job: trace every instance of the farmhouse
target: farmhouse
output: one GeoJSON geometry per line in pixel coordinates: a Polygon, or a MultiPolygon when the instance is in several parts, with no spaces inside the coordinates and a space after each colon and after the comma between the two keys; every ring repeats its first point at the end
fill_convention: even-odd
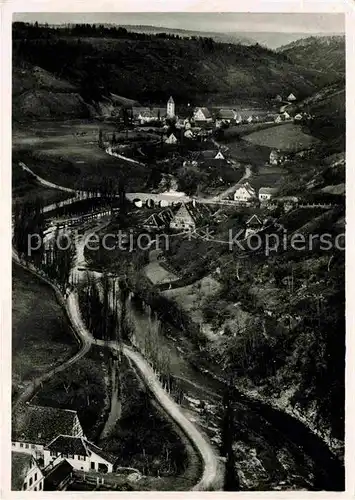
{"type": "Polygon", "coordinates": [[[282,112],[282,116],[284,120],[288,120],[292,117],[290,115],[286,110],[283,114],[282,112]]]}
{"type": "Polygon", "coordinates": [[[294,120],[295,122],[300,121],[304,118],[303,117],[301,113],[299,113],[294,116],[294,120]]]}
{"type": "Polygon", "coordinates": [[[265,202],[269,201],[272,197],[276,195],[278,191],[277,188],[265,187],[263,187],[259,189],[259,198],[260,202],[265,202]]]}
{"type": "Polygon", "coordinates": [[[12,451],[11,456],[11,489],[14,491],[43,491],[43,474],[40,469],[36,460],[33,456],[26,453],[12,451]]]}
{"type": "Polygon", "coordinates": [[[143,223],[143,227],[147,229],[158,229],[166,227],[170,226],[169,225],[171,220],[173,219],[174,215],[170,208],[167,208],[167,209],[155,214],[153,214],[143,223]]]}
{"type": "Polygon", "coordinates": [[[282,116],[281,115],[277,115],[277,116],[274,121],[276,122],[274,123],[280,123],[284,120],[282,120],[282,116]]]}
{"type": "Polygon", "coordinates": [[[178,140],[174,134],[172,133],[165,139],[165,143],[168,144],[175,144],[179,141],[178,140]]]}
{"type": "Polygon", "coordinates": [[[182,204],[178,211],[172,219],[169,225],[170,229],[188,231],[195,230],[196,224],[195,218],[191,213],[192,211],[187,208],[186,204],[182,204]]]}
{"type": "Polygon", "coordinates": [[[294,94],[292,93],[290,93],[287,99],[288,101],[293,102],[297,99],[296,98],[294,94]]]}
{"type": "Polygon", "coordinates": [[[45,445],[59,435],[64,433],[71,436],[80,437],[84,435],[78,416],[76,411],[49,407],[45,407],[33,405],[25,405],[16,410],[13,416],[12,427],[12,450],[22,452],[33,455],[36,458],[42,458],[45,445]]]}
{"type": "Polygon", "coordinates": [[[63,435],[59,435],[44,448],[44,466],[46,467],[51,464],[54,466],[65,458],[74,469],[87,471],[94,470],[105,473],[113,471],[113,467],[117,460],[117,457],[103,450],[82,437],[76,437],[63,435]]]}
{"type": "Polygon", "coordinates": [[[208,123],[212,122],[212,116],[208,108],[204,107],[198,107],[194,109],[193,114],[193,120],[198,123],[208,123]]]}
{"type": "Polygon", "coordinates": [[[246,183],[238,185],[234,194],[234,201],[236,201],[242,203],[248,204],[252,202],[256,199],[256,192],[254,188],[247,182],[246,183]]]}

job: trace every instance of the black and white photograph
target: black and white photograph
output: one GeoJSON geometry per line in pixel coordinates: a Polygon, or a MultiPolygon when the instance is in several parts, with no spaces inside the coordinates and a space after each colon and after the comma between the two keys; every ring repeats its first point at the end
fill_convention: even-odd
{"type": "Polygon", "coordinates": [[[12,18],[12,114],[11,121],[12,261],[11,424],[11,491],[122,492],[159,491],[272,492],[345,491],[345,364],[346,354],[345,287],[345,92],[346,70],[345,15],[341,13],[275,12],[16,12],[12,18]]]}

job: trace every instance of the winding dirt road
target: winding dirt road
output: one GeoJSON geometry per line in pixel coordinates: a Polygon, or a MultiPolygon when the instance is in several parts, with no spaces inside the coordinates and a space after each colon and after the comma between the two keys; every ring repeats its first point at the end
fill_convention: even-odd
{"type": "MultiPolygon", "coordinates": [[[[181,409],[163,388],[154,371],[143,356],[129,346],[125,344],[122,347],[122,352],[136,367],[145,383],[157,401],[170,417],[182,430],[202,458],[203,466],[203,473],[198,483],[194,486],[193,491],[221,490],[223,480],[217,457],[211,445],[194,425],[183,413],[181,409]]],[[[56,374],[64,370],[76,362],[88,352],[92,344],[107,346],[114,350],[118,350],[120,345],[115,341],[108,341],[96,340],[86,327],[81,316],[77,291],[74,289],[63,302],[74,331],[81,343],[81,348],[74,356],[55,368],[40,377],[36,378],[30,386],[23,392],[14,405],[14,408],[30,399],[41,384],[49,380],[56,374]]],[[[77,247],[77,254],[71,276],[79,276],[83,274],[78,270],[78,265],[84,265],[84,255],[82,246],[83,239],[76,241],[77,247]]],[[[28,267],[23,265],[17,254],[13,250],[13,260],[18,264],[33,273],[51,286],[60,295],[59,289],[32,266],[28,267]]]]}

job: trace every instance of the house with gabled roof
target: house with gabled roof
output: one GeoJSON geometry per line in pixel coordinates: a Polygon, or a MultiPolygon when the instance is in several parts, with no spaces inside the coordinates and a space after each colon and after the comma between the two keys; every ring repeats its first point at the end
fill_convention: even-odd
{"type": "Polygon", "coordinates": [[[224,155],[221,150],[204,150],[198,152],[194,155],[194,159],[199,162],[201,163],[212,164],[221,164],[226,162],[226,159],[224,155]]]}
{"type": "Polygon", "coordinates": [[[249,204],[255,201],[256,201],[257,198],[255,189],[247,182],[244,183],[236,185],[236,190],[233,197],[235,202],[236,201],[242,204],[249,204]]]}
{"type": "Polygon", "coordinates": [[[167,208],[166,210],[162,210],[161,212],[150,215],[143,224],[143,227],[147,229],[153,229],[151,230],[159,229],[167,227],[169,227],[170,221],[173,219],[174,215],[171,209],[167,208]]]}
{"type": "Polygon", "coordinates": [[[250,227],[252,226],[254,227],[258,226],[262,226],[263,224],[263,223],[260,219],[256,214],[254,214],[245,222],[246,226],[250,227]]]}
{"type": "Polygon", "coordinates": [[[198,107],[194,109],[193,114],[193,120],[196,122],[207,123],[212,122],[212,117],[211,113],[208,108],[204,107],[198,107]]]}
{"type": "Polygon", "coordinates": [[[12,418],[12,450],[27,453],[39,458],[43,457],[43,450],[45,445],[60,434],[64,434],[79,437],[84,435],[84,433],[76,411],[72,410],[26,404],[21,406],[14,411],[12,418]]]}
{"type": "Polygon", "coordinates": [[[293,102],[297,99],[296,98],[294,94],[292,93],[290,93],[287,99],[288,101],[293,102]]]}
{"type": "Polygon", "coordinates": [[[54,466],[65,458],[75,470],[80,470],[87,471],[91,470],[105,473],[112,472],[117,460],[116,456],[100,448],[82,437],[76,437],[63,435],[59,435],[44,447],[44,466],[47,467],[51,465],[54,466]]]}
{"type": "Polygon", "coordinates": [[[191,212],[187,207],[185,203],[183,203],[178,210],[170,222],[169,226],[171,230],[191,231],[195,230],[196,226],[196,222],[195,218],[191,212]]]}
{"type": "Polygon", "coordinates": [[[26,453],[12,451],[11,456],[11,491],[43,491],[43,474],[34,456],[26,453]]]}
{"type": "Polygon", "coordinates": [[[176,144],[178,141],[177,137],[172,133],[165,139],[165,143],[168,144],[176,144]]]}
{"type": "Polygon", "coordinates": [[[245,234],[245,238],[260,231],[263,227],[263,223],[260,219],[256,214],[253,214],[245,223],[246,227],[245,234]]]}

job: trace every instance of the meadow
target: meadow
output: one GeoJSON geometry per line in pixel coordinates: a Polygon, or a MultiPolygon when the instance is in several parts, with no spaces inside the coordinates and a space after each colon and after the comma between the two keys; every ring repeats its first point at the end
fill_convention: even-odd
{"type": "Polygon", "coordinates": [[[319,140],[312,136],[304,133],[299,125],[292,123],[285,123],[284,125],[280,126],[275,130],[274,128],[270,128],[257,131],[244,136],[244,140],[255,145],[279,149],[283,151],[298,151],[309,147],[320,142],[319,140]]]}
{"type": "Polygon", "coordinates": [[[52,290],[31,274],[17,265],[13,265],[12,286],[12,356],[13,396],[23,389],[32,379],[48,371],[72,355],[78,348],[67,319],[52,290]]]}
{"type": "Polygon", "coordinates": [[[13,131],[13,164],[22,161],[38,175],[48,180],[67,187],[76,188],[93,188],[101,186],[103,182],[110,182],[114,188],[118,188],[120,180],[124,181],[128,190],[142,190],[148,178],[149,172],[145,167],[139,166],[111,156],[98,146],[98,141],[101,128],[104,140],[110,139],[115,128],[113,124],[99,122],[74,120],[76,121],[47,122],[31,123],[31,129],[17,124],[13,131]]]}

